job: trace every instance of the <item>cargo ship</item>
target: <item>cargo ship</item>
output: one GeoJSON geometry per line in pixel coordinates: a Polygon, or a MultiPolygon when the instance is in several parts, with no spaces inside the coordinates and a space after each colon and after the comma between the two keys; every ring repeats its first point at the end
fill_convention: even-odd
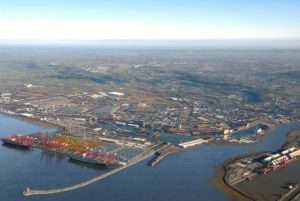
{"type": "Polygon", "coordinates": [[[30,136],[14,135],[6,138],[1,138],[1,140],[3,143],[4,144],[15,146],[28,149],[32,147],[33,144],[35,139],[34,138],[30,136]]]}
{"type": "Polygon", "coordinates": [[[81,155],[77,154],[71,154],[70,157],[70,159],[86,163],[100,165],[105,165],[104,161],[100,160],[97,160],[93,158],[89,157],[88,157],[84,154],[81,155]]]}
{"type": "Polygon", "coordinates": [[[114,156],[113,154],[105,153],[74,153],[69,155],[70,159],[86,163],[98,165],[109,165],[114,163],[115,161],[114,156]]]}

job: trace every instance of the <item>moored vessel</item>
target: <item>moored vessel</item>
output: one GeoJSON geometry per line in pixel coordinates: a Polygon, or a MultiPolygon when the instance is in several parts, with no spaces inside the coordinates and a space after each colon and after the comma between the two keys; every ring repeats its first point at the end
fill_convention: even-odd
{"type": "Polygon", "coordinates": [[[14,135],[12,136],[5,138],[1,138],[1,142],[2,140],[3,144],[6,144],[16,146],[24,148],[28,148],[29,149],[33,145],[35,140],[34,138],[30,136],[14,135]]]}
{"type": "Polygon", "coordinates": [[[99,165],[109,165],[114,163],[115,161],[115,159],[114,154],[108,153],[97,152],[93,152],[87,153],[89,152],[81,153],[77,153],[77,152],[69,155],[70,159],[87,163],[99,165]]]}

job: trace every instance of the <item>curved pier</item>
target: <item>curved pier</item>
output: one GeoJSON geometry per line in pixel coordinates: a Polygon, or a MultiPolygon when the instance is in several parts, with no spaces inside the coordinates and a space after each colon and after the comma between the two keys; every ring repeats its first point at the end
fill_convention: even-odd
{"type": "Polygon", "coordinates": [[[62,188],[45,190],[36,190],[28,188],[22,192],[24,196],[41,195],[53,194],[60,193],[77,189],[88,185],[98,181],[115,173],[124,169],[141,161],[149,157],[155,153],[153,151],[149,152],[149,153],[133,162],[128,164],[128,165],[120,167],[108,172],[96,177],[81,183],[71,186],[62,188]]]}
{"type": "Polygon", "coordinates": [[[151,161],[150,165],[153,167],[160,161],[169,155],[170,155],[176,152],[182,151],[183,149],[177,146],[173,145],[165,147],[164,147],[162,151],[160,151],[159,155],[152,161],[151,161]]]}

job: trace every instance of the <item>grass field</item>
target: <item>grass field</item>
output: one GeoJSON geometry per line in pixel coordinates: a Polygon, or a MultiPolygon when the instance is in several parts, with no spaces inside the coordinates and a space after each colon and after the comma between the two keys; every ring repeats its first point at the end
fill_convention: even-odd
{"type": "Polygon", "coordinates": [[[296,141],[300,136],[300,129],[297,129],[292,131],[288,134],[287,139],[287,143],[290,143],[296,141]]]}

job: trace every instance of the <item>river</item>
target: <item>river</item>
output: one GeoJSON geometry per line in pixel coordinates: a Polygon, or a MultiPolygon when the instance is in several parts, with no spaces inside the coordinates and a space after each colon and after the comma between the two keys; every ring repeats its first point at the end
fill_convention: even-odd
{"type": "MultiPolygon", "coordinates": [[[[290,124],[271,131],[261,143],[252,145],[205,145],[174,154],[162,161],[154,168],[146,165],[150,159],[141,162],[118,173],[86,187],[74,191],[44,196],[23,197],[21,193],[28,186],[34,189],[45,189],[62,187],[78,183],[86,180],[105,172],[106,170],[83,166],[69,162],[67,158],[54,156],[37,149],[30,151],[26,151],[4,146],[0,146],[0,161],[1,165],[0,172],[0,183],[1,189],[0,200],[7,201],[80,201],[97,201],[101,200],[110,201],[185,201],[216,200],[225,201],[229,200],[224,194],[214,187],[212,183],[213,176],[216,174],[216,167],[225,160],[239,155],[253,152],[274,150],[280,147],[283,143],[288,132],[296,128],[300,128],[300,124],[290,124]]],[[[44,128],[40,127],[18,120],[8,117],[0,116],[0,137],[16,133],[26,134],[39,131],[53,131],[56,129],[44,128]]]]}

